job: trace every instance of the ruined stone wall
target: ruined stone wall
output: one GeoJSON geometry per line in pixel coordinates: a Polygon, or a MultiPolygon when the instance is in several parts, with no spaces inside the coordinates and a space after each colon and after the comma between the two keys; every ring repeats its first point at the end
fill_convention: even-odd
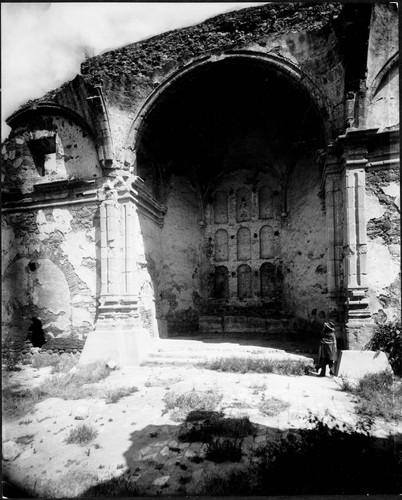
{"type": "Polygon", "coordinates": [[[294,4],[281,3],[267,5],[238,12],[232,12],[209,20],[199,25],[163,34],[98,56],[82,63],[82,74],[89,83],[103,85],[108,108],[112,132],[118,160],[123,168],[126,150],[136,146],[126,142],[132,122],[148,98],[168,78],[191,61],[231,50],[245,50],[260,54],[271,54],[295,65],[308,77],[302,81],[329,114],[333,135],[343,127],[344,73],[338,39],[332,24],[342,8],[340,4],[294,4]]]}
{"type": "Polygon", "coordinates": [[[210,305],[211,313],[216,302],[224,301],[235,308],[262,306],[266,302],[272,302],[281,310],[283,300],[282,279],[275,281],[274,276],[282,276],[281,249],[281,188],[278,181],[268,172],[255,174],[245,169],[241,169],[229,174],[215,187],[211,202],[207,204],[205,218],[204,260],[203,267],[203,297],[210,305]],[[269,282],[264,282],[265,270],[268,264],[269,270],[269,282]]]}
{"type": "Polygon", "coordinates": [[[33,185],[63,179],[94,179],[102,176],[102,171],[99,165],[97,154],[93,140],[83,128],[63,116],[46,116],[26,123],[24,127],[17,128],[13,135],[3,143],[2,152],[4,162],[2,169],[4,187],[11,189],[21,189],[23,193],[33,191],[33,185]]]}
{"type": "Polygon", "coordinates": [[[24,126],[17,127],[2,146],[3,161],[2,172],[4,190],[2,228],[3,243],[2,248],[3,342],[17,350],[23,347],[28,334],[32,329],[43,332],[46,342],[42,348],[58,351],[82,349],[86,334],[94,328],[99,267],[96,243],[99,238],[98,207],[96,203],[80,204],[87,181],[95,182],[102,174],[93,140],[83,128],[69,119],[59,115],[27,117],[24,126]],[[76,194],[77,181],[81,187],[76,194]],[[80,179],[86,182],[80,185],[80,179]]]}
{"type": "Polygon", "coordinates": [[[313,158],[309,158],[298,162],[293,172],[287,194],[288,216],[284,218],[281,233],[281,241],[284,277],[284,293],[286,300],[287,312],[293,316],[310,320],[315,320],[318,316],[322,319],[329,311],[328,300],[326,296],[327,288],[327,242],[325,213],[318,195],[320,183],[320,172],[313,158]]]}
{"type": "Polygon", "coordinates": [[[397,56],[399,45],[398,17],[396,13],[396,5],[385,4],[374,4],[372,12],[369,41],[368,45],[367,76],[366,86],[368,90],[368,100],[367,127],[387,127],[399,124],[399,65],[397,56]]]}
{"type": "Polygon", "coordinates": [[[2,252],[3,274],[3,311],[2,318],[5,340],[20,345],[24,343],[34,318],[40,320],[47,342],[43,348],[56,350],[65,349],[81,349],[87,333],[94,327],[97,286],[96,243],[97,205],[64,208],[52,208],[7,214],[3,218],[3,245],[2,252]]]}
{"type": "Polygon", "coordinates": [[[367,230],[367,260],[370,307],[375,321],[380,322],[389,321],[400,316],[401,304],[400,259],[400,174],[399,167],[387,169],[371,169],[366,172],[366,208],[367,230]]]}
{"type": "Polygon", "coordinates": [[[167,320],[169,333],[185,334],[198,329],[198,318],[200,291],[200,277],[199,272],[201,243],[199,194],[186,178],[173,176],[171,181],[169,194],[167,200],[167,211],[161,233],[162,263],[158,280],[158,305],[161,316],[167,320]]]}

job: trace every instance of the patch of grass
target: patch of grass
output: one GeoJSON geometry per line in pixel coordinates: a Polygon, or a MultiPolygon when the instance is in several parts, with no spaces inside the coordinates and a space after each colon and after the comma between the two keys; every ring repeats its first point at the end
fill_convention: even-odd
{"type": "Polygon", "coordinates": [[[2,395],[3,393],[3,415],[6,419],[17,418],[25,415],[33,410],[36,404],[40,402],[42,399],[37,393],[32,390],[16,385],[11,385],[3,388],[2,395]]]}
{"type": "Polygon", "coordinates": [[[229,461],[230,462],[237,462],[241,460],[242,456],[242,444],[243,440],[234,438],[224,437],[216,437],[207,445],[206,456],[207,459],[218,463],[229,461]]]}
{"type": "Polygon", "coordinates": [[[204,412],[204,414],[197,412],[191,412],[187,417],[186,422],[193,424],[189,430],[179,435],[179,440],[190,442],[197,442],[210,443],[217,437],[237,439],[242,439],[247,436],[253,434],[255,428],[248,417],[236,418],[225,418],[222,413],[214,412],[204,412]]]}
{"type": "Polygon", "coordinates": [[[313,361],[308,359],[304,360],[276,360],[261,358],[245,357],[247,358],[237,357],[232,357],[225,357],[214,360],[208,360],[198,364],[204,368],[225,372],[246,373],[250,372],[261,373],[274,373],[284,375],[305,375],[313,365],[313,361]]]}
{"type": "Polygon", "coordinates": [[[348,391],[359,399],[356,408],[357,414],[364,418],[369,419],[380,418],[389,421],[400,419],[402,410],[402,385],[401,381],[397,381],[390,372],[386,371],[378,374],[370,374],[359,380],[357,384],[353,385],[347,381],[341,385],[342,390],[348,391]]]}
{"type": "Polygon", "coordinates": [[[182,377],[170,377],[162,378],[158,377],[154,377],[152,378],[148,378],[148,380],[144,383],[145,387],[165,387],[169,386],[169,387],[183,380],[182,377]]]}
{"type": "Polygon", "coordinates": [[[258,406],[259,411],[266,416],[276,416],[290,406],[289,403],[277,398],[272,397],[267,399],[263,399],[258,406]]]}
{"type": "Polygon", "coordinates": [[[70,431],[66,438],[65,442],[68,444],[78,444],[84,446],[88,444],[96,438],[99,432],[91,426],[87,424],[81,424],[76,427],[70,431]]]}
{"type": "Polygon", "coordinates": [[[73,400],[99,397],[101,391],[92,387],[85,387],[86,384],[93,384],[103,379],[109,375],[110,371],[107,367],[104,362],[96,362],[80,367],[73,373],[52,375],[46,379],[37,387],[30,389],[24,389],[19,386],[11,385],[3,389],[3,404],[4,416],[11,418],[18,418],[32,411],[37,403],[51,397],[69,400],[73,400]]]}
{"type": "Polygon", "coordinates": [[[24,446],[28,445],[33,442],[35,435],[33,434],[29,434],[31,435],[27,435],[21,436],[15,439],[15,442],[18,444],[24,445],[24,446]]]}
{"type": "Polygon", "coordinates": [[[247,468],[236,465],[231,468],[224,471],[224,472],[217,470],[205,472],[204,476],[200,480],[195,489],[195,494],[199,495],[218,496],[248,496],[250,493],[250,472],[247,468]]]}
{"type": "Polygon", "coordinates": [[[368,375],[361,379],[358,384],[353,393],[357,395],[359,399],[356,410],[358,414],[371,418],[381,418],[388,421],[397,420],[401,417],[402,407],[402,386],[401,382],[395,384],[392,374],[388,372],[384,372],[379,374],[368,375]]]}
{"type": "Polygon", "coordinates": [[[112,404],[116,403],[121,399],[139,391],[136,387],[126,387],[128,388],[123,388],[113,389],[106,391],[105,396],[105,400],[107,404],[112,404]]]}
{"type": "Polygon", "coordinates": [[[126,474],[119,477],[115,477],[105,481],[96,484],[89,487],[85,493],[85,497],[101,497],[105,498],[114,497],[128,497],[143,496],[144,494],[141,489],[136,483],[136,478],[126,474]]]}
{"type": "Polygon", "coordinates": [[[249,386],[249,388],[253,390],[253,394],[255,395],[259,393],[260,392],[264,391],[268,388],[267,387],[266,383],[262,383],[264,384],[254,384],[249,386]]]}
{"type": "Polygon", "coordinates": [[[189,391],[178,393],[171,391],[166,394],[163,399],[165,406],[164,413],[171,411],[171,418],[175,421],[180,421],[184,419],[188,413],[194,410],[203,410],[212,411],[217,407],[223,398],[223,394],[215,390],[210,389],[205,391],[193,389],[189,391]]]}
{"type": "Polygon", "coordinates": [[[400,492],[402,478],[399,460],[401,444],[392,439],[378,439],[355,431],[347,426],[329,425],[323,420],[315,417],[310,420],[313,427],[309,429],[282,432],[280,431],[257,450],[254,461],[243,468],[234,471],[214,470],[206,474],[197,491],[197,495],[237,495],[245,494],[249,496],[304,495],[329,495],[394,494],[400,492]],[[293,478],[289,481],[289,470],[293,478]],[[381,462],[381,472],[377,467],[381,462]]]}
{"type": "Polygon", "coordinates": [[[38,481],[35,481],[35,485],[30,488],[32,497],[43,498],[76,498],[84,495],[87,496],[86,491],[88,490],[99,481],[98,477],[94,474],[83,470],[74,468],[63,475],[52,475],[52,477],[46,477],[38,481]]]}

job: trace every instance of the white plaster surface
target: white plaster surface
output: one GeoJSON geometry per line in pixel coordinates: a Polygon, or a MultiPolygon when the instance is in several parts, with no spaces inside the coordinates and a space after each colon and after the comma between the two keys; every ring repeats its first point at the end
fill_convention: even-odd
{"type": "Polygon", "coordinates": [[[365,204],[366,216],[366,220],[368,221],[376,218],[380,218],[384,215],[385,211],[385,207],[382,205],[380,203],[377,196],[370,191],[366,190],[365,197],[366,206],[365,204]]]}
{"type": "Polygon", "coordinates": [[[379,373],[385,371],[392,371],[387,357],[385,353],[381,351],[376,352],[374,351],[348,350],[343,350],[339,352],[339,357],[337,371],[337,376],[354,379],[359,379],[364,377],[365,375],[370,374],[379,373]]]}

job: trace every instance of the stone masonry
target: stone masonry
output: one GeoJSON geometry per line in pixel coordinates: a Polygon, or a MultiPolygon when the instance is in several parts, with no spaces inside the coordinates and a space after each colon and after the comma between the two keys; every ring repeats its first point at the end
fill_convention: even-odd
{"type": "Polygon", "coordinates": [[[398,13],[396,3],[312,4],[287,2],[261,5],[216,17],[196,26],[173,31],[92,58],[82,63],[81,74],[54,91],[21,107],[7,120],[13,131],[2,145],[2,225],[3,348],[19,351],[33,344],[52,351],[83,352],[82,360],[115,358],[122,364],[140,363],[158,337],[217,332],[269,332],[313,328],[325,318],[336,322],[338,337],[346,349],[361,349],[369,339],[375,323],[394,319],[400,311],[400,258],[398,13]]]}

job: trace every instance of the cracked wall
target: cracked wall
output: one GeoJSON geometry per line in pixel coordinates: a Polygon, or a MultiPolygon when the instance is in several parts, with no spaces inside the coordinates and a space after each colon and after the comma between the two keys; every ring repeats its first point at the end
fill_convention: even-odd
{"type": "Polygon", "coordinates": [[[368,278],[370,305],[375,321],[380,323],[394,319],[400,315],[401,302],[400,297],[401,288],[400,275],[400,172],[398,168],[383,170],[371,170],[366,173],[366,208],[367,230],[367,266],[370,271],[368,278]]]}
{"type": "Polygon", "coordinates": [[[9,235],[3,245],[3,330],[8,340],[19,345],[24,343],[33,318],[40,319],[47,341],[44,348],[53,350],[68,349],[81,349],[87,333],[94,328],[97,289],[96,242],[98,237],[96,229],[97,206],[93,206],[48,209],[4,215],[3,220],[4,234],[9,235]]]}

